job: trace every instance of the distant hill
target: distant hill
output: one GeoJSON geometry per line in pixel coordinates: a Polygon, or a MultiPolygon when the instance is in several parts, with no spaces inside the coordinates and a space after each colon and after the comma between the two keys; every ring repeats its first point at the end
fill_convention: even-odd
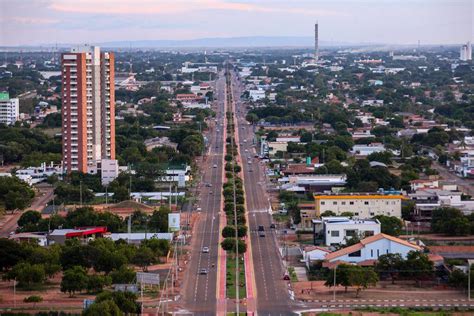
{"type": "MultiPolygon", "coordinates": [[[[247,37],[233,37],[211,38],[204,38],[188,40],[150,40],[128,41],[117,41],[97,43],[98,45],[106,47],[130,47],[137,48],[141,47],[152,48],[176,48],[181,47],[185,48],[208,47],[219,48],[234,47],[313,47],[314,43],[314,39],[311,37],[285,36],[251,36],[247,37]]],[[[326,46],[345,46],[352,45],[349,43],[320,41],[319,45],[323,47],[326,46]]]]}

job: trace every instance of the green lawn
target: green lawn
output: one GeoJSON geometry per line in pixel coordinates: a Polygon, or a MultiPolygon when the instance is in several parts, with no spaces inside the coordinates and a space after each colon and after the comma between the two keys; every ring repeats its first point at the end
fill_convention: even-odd
{"type": "MultiPolygon", "coordinates": [[[[228,255],[226,262],[226,288],[227,298],[236,299],[236,289],[235,285],[236,275],[236,264],[234,255],[228,255]]],[[[239,276],[239,285],[240,283],[239,292],[239,299],[246,298],[245,273],[245,269],[244,265],[243,256],[238,256],[240,257],[239,264],[240,271],[239,276]]]]}
{"type": "Polygon", "coordinates": [[[290,276],[291,282],[298,282],[298,279],[296,273],[294,269],[294,267],[290,267],[292,266],[288,267],[288,272],[290,276]]]}

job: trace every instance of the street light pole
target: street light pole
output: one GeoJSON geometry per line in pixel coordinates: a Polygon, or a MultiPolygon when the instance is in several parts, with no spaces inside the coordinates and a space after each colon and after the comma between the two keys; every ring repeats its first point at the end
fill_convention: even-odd
{"type": "Polygon", "coordinates": [[[335,303],[336,299],[336,278],[337,270],[337,266],[336,264],[334,269],[333,286],[333,300],[335,303]]]}
{"type": "Polygon", "coordinates": [[[471,266],[474,262],[474,260],[470,259],[468,261],[468,293],[468,301],[471,301],[471,266]]]}

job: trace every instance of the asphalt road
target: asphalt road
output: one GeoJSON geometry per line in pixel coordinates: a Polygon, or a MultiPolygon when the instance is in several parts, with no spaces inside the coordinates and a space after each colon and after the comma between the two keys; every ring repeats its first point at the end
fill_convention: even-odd
{"type": "MultiPolygon", "coordinates": [[[[27,210],[34,210],[41,211],[53,197],[53,188],[48,185],[37,185],[38,191],[35,197],[32,202],[30,207],[27,208],[27,210]]],[[[13,215],[9,217],[7,221],[0,227],[0,237],[9,237],[10,233],[15,231],[18,227],[17,223],[23,212],[21,211],[16,211],[13,215]]]]}
{"type": "Polygon", "coordinates": [[[240,97],[243,91],[242,87],[235,73],[232,72],[233,94],[236,105],[237,126],[239,135],[239,147],[244,175],[244,182],[247,206],[249,213],[249,230],[252,246],[252,251],[256,285],[257,315],[294,315],[291,311],[293,303],[290,299],[287,281],[283,280],[285,270],[278,249],[275,230],[269,229],[272,222],[269,197],[266,191],[264,172],[264,167],[256,157],[256,150],[253,139],[255,135],[253,128],[245,119],[246,111],[245,107],[240,101],[240,97]],[[258,225],[263,225],[265,230],[265,237],[259,237],[258,230],[258,225]]]}
{"type": "Polygon", "coordinates": [[[224,137],[223,133],[224,113],[224,104],[225,78],[222,74],[216,82],[216,96],[217,100],[216,121],[209,129],[207,136],[209,140],[209,147],[201,166],[202,178],[197,189],[199,195],[195,211],[201,207],[201,215],[195,226],[192,242],[191,258],[185,276],[183,296],[184,308],[196,315],[215,315],[217,302],[216,298],[217,268],[217,261],[219,245],[219,214],[222,196],[221,192],[222,188],[224,137]],[[199,274],[200,269],[208,269],[208,274],[199,274]],[[202,247],[209,247],[209,253],[202,253],[202,247]]]}
{"type": "Polygon", "coordinates": [[[469,195],[474,196],[474,180],[470,179],[462,178],[451,172],[444,166],[435,161],[434,160],[431,167],[439,172],[439,175],[445,180],[454,182],[458,187],[458,190],[464,193],[469,195]]]}

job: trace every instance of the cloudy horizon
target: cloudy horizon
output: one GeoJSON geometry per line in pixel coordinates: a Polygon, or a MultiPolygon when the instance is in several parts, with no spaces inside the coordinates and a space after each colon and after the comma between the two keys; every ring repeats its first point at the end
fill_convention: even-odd
{"type": "Polygon", "coordinates": [[[0,3],[1,16],[0,46],[13,46],[64,43],[91,43],[121,41],[164,40],[186,40],[202,38],[224,38],[254,36],[313,36],[313,24],[318,20],[320,27],[320,41],[331,42],[364,43],[370,42],[407,45],[415,44],[419,41],[423,44],[458,44],[474,39],[473,0],[294,0],[290,2],[281,0],[133,0],[74,0],[5,0],[0,3]]]}

